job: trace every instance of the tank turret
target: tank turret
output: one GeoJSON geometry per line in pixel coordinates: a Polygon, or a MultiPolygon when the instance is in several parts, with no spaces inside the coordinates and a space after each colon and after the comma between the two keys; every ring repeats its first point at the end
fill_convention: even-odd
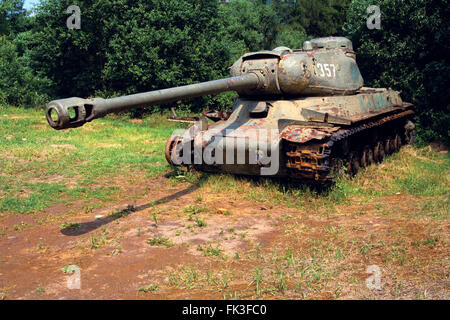
{"type": "Polygon", "coordinates": [[[85,123],[112,113],[135,108],[168,103],[173,101],[229,91],[236,91],[240,96],[249,98],[262,96],[274,98],[293,96],[318,95],[337,95],[352,94],[362,87],[363,81],[355,60],[355,55],[350,45],[340,45],[344,41],[334,40],[333,45],[318,46],[316,39],[308,42],[317,46],[307,50],[291,50],[285,47],[281,47],[271,51],[263,51],[246,54],[236,61],[231,68],[231,78],[211,81],[172,88],[153,91],[108,99],[99,98],[85,99],[75,97],[51,101],[48,105],[46,111],[48,123],[55,129],[62,129],[78,127],[85,123]]]}

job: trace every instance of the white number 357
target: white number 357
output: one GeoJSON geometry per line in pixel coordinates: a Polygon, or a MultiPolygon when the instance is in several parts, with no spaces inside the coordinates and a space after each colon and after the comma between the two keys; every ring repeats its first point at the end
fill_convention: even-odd
{"type": "Polygon", "coordinates": [[[317,63],[318,75],[318,76],[323,77],[335,78],[336,76],[336,68],[334,64],[327,64],[317,63]]]}

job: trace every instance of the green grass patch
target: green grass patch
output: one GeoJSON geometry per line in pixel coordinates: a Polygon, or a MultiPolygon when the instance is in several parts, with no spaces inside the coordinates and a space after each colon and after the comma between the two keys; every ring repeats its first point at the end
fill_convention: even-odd
{"type": "MultiPolygon", "coordinates": [[[[123,189],[117,185],[117,180],[126,176],[130,184],[141,185],[149,178],[159,176],[171,170],[164,157],[164,146],[174,129],[186,127],[186,124],[165,121],[165,115],[155,114],[135,122],[125,117],[114,115],[99,119],[80,128],[57,131],[50,128],[45,119],[43,111],[0,106],[0,199],[0,213],[25,214],[38,212],[59,203],[72,203],[77,200],[88,210],[108,201],[116,201],[123,198],[123,189]]],[[[431,152],[428,147],[420,148],[403,147],[400,152],[386,158],[382,164],[371,166],[361,171],[354,179],[342,178],[329,191],[318,190],[310,186],[278,179],[241,177],[224,174],[208,174],[176,171],[171,179],[175,184],[181,181],[187,181],[217,193],[232,191],[239,195],[246,189],[244,199],[272,206],[279,204],[300,209],[311,210],[326,214],[334,212],[336,205],[345,204],[355,198],[367,200],[397,193],[404,193],[428,198],[421,209],[426,214],[439,219],[448,218],[448,199],[450,179],[450,155],[431,152]]],[[[192,204],[183,209],[191,216],[208,210],[204,205],[192,204]]],[[[127,199],[136,198],[141,194],[127,193],[127,199]]]]}
{"type": "Polygon", "coordinates": [[[147,240],[147,244],[154,246],[163,246],[170,247],[174,246],[174,244],[170,239],[161,237],[157,237],[147,240]]]}
{"type": "Polygon", "coordinates": [[[166,121],[165,115],[155,114],[136,122],[122,116],[109,116],[79,128],[57,131],[52,129],[47,123],[43,111],[0,106],[0,166],[2,170],[0,177],[0,211],[15,214],[24,214],[38,212],[61,202],[79,200],[87,204],[96,201],[109,201],[120,197],[121,191],[116,185],[114,178],[122,176],[131,177],[131,184],[168,172],[170,168],[164,157],[164,145],[174,129],[187,126],[183,124],[166,121]]]}
{"type": "Polygon", "coordinates": [[[157,291],[159,286],[157,284],[153,284],[153,283],[146,286],[140,287],[137,289],[142,292],[146,292],[144,293],[151,291],[157,291]]]}

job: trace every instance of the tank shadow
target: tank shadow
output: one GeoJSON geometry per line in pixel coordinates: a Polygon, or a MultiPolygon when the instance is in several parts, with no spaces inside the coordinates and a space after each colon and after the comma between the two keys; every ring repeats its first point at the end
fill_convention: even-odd
{"type": "Polygon", "coordinates": [[[158,200],[147,203],[142,205],[136,206],[129,205],[128,207],[118,212],[108,215],[108,216],[99,218],[92,221],[81,223],[79,228],[75,229],[68,227],[62,229],[61,233],[67,236],[77,236],[85,234],[93,231],[99,228],[116,220],[129,215],[135,212],[141,211],[149,208],[156,205],[169,202],[177,198],[188,194],[198,189],[198,185],[192,185],[185,189],[164,197],[158,200]]]}

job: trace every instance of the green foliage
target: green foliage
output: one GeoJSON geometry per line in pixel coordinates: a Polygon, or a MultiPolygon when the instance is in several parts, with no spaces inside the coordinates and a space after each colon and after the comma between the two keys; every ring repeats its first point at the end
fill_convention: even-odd
{"type": "Polygon", "coordinates": [[[18,32],[23,30],[25,23],[25,11],[23,7],[24,0],[0,0],[0,36],[14,34],[18,32]]]}
{"type": "Polygon", "coordinates": [[[36,9],[32,30],[33,38],[29,41],[32,48],[32,57],[35,69],[49,77],[54,83],[54,97],[77,96],[86,97],[94,94],[95,90],[105,87],[105,81],[102,76],[102,72],[105,62],[105,56],[108,49],[108,40],[111,34],[105,33],[104,18],[108,16],[107,5],[112,6],[113,2],[91,0],[85,1],[59,0],[44,0],[36,9]],[[81,10],[82,19],[81,24],[81,30],[69,30],[66,25],[67,16],[66,9],[71,5],[78,5],[81,10]]]}
{"type": "Polygon", "coordinates": [[[138,290],[142,292],[146,292],[144,293],[151,291],[157,291],[159,286],[157,284],[151,283],[153,284],[150,284],[146,286],[141,287],[140,285],[138,288],[138,290]]]}
{"type": "Polygon", "coordinates": [[[288,47],[292,49],[301,49],[303,42],[311,38],[305,33],[305,31],[300,29],[296,29],[289,25],[285,25],[287,26],[280,27],[280,29],[275,42],[275,46],[284,46],[288,47]]]}
{"type": "Polygon", "coordinates": [[[440,1],[414,0],[407,2],[400,0],[383,0],[379,1],[365,0],[358,0],[351,3],[348,14],[348,20],[344,27],[345,32],[352,40],[358,55],[358,63],[365,80],[366,85],[378,87],[392,87],[397,90],[401,90],[403,99],[414,103],[422,137],[429,140],[434,139],[440,139],[449,142],[450,105],[450,93],[448,89],[450,85],[450,54],[448,36],[450,29],[448,19],[450,13],[448,1],[440,1]],[[369,30],[366,25],[366,9],[370,4],[379,5],[381,10],[381,29],[369,30]]]}
{"type": "MultiPolygon", "coordinates": [[[[227,76],[229,67],[238,56],[247,51],[261,48],[271,29],[267,26],[260,26],[260,21],[267,21],[266,16],[270,16],[270,9],[259,5],[260,10],[254,10],[256,5],[245,0],[221,6],[216,0],[200,1],[169,1],[94,0],[77,3],[70,0],[46,0],[37,9],[33,30],[34,40],[33,60],[36,69],[49,76],[55,83],[55,96],[90,96],[95,95],[114,96],[171,87],[216,79],[227,76]],[[65,23],[68,16],[64,10],[72,3],[80,6],[82,18],[81,30],[68,30],[65,23]],[[232,19],[230,10],[240,13],[232,19]],[[244,12],[239,8],[247,8],[244,12]]],[[[229,93],[224,95],[197,98],[179,105],[180,108],[197,111],[207,108],[219,108],[225,104],[229,105],[234,95],[229,93]]],[[[133,115],[140,115],[141,111],[136,111],[133,115]]],[[[153,111],[160,110],[154,106],[153,111]]]]}
{"type": "Polygon", "coordinates": [[[0,39],[0,104],[7,104],[25,106],[35,106],[44,103],[47,98],[45,93],[46,89],[49,85],[48,79],[38,77],[30,67],[29,56],[19,56],[17,45],[13,42],[6,39],[3,35],[0,39]]]}
{"type": "MultiPolygon", "coordinates": [[[[106,31],[110,36],[108,51],[105,56],[105,64],[101,74],[106,83],[106,87],[113,92],[132,93],[176,86],[214,79],[223,76],[226,68],[217,57],[223,57],[227,62],[229,57],[225,44],[218,38],[217,13],[217,3],[213,1],[139,1],[139,6],[132,6],[126,1],[115,1],[117,5],[122,6],[121,10],[113,10],[105,22],[106,31]]],[[[193,108],[199,108],[204,99],[200,98],[193,104],[193,108]]],[[[213,101],[206,101],[207,105],[213,101]]]]}
{"type": "Polygon", "coordinates": [[[161,237],[157,237],[147,240],[147,244],[148,244],[152,246],[163,246],[170,247],[174,246],[174,244],[170,239],[161,237]]]}
{"type": "Polygon", "coordinates": [[[277,26],[280,22],[280,18],[275,9],[271,6],[265,5],[258,1],[240,0],[233,0],[228,3],[222,5],[219,9],[220,19],[223,26],[222,34],[228,41],[231,46],[232,55],[232,59],[231,63],[245,53],[251,51],[257,51],[265,49],[269,50],[272,49],[277,35],[277,26]]]}
{"type": "Polygon", "coordinates": [[[318,37],[336,35],[341,35],[341,28],[346,19],[346,14],[350,1],[351,0],[317,0],[313,1],[309,0],[297,0],[294,6],[286,6],[283,1],[277,0],[279,1],[274,1],[276,7],[280,7],[285,10],[280,11],[284,17],[284,22],[297,30],[304,30],[306,34],[318,37]]]}
{"type": "MultiPolygon", "coordinates": [[[[358,62],[367,86],[390,87],[401,91],[405,101],[413,102],[418,112],[419,128],[423,140],[439,139],[448,142],[449,106],[449,45],[446,37],[450,30],[448,21],[449,11],[448,0],[415,0],[408,2],[401,0],[301,0],[293,1],[273,0],[269,6],[265,0],[235,0],[225,3],[215,0],[149,0],[42,0],[31,17],[23,8],[23,0],[2,0],[0,6],[0,103],[24,106],[38,106],[52,98],[74,96],[87,97],[99,95],[109,97],[177,86],[221,78],[228,76],[228,67],[244,53],[283,46],[300,49],[304,40],[314,37],[344,34],[352,39],[358,58],[358,62]],[[381,30],[369,30],[366,25],[368,5],[379,5],[382,13],[381,30]],[[81,30],[69,30],[66,25],[67,9],[71,5],[78,5],[81,10],[81,30]]],[[[222,94],[192,99],[174,104],[181,114],[210,109],[228,109],[236,95],[233,91],[222,94]]],[[[153,106],[149,111],[158,112],[168,106],[153,106]]],[[[132,116],[142,116],[143,110],[134,110],[132,116]]]]}

